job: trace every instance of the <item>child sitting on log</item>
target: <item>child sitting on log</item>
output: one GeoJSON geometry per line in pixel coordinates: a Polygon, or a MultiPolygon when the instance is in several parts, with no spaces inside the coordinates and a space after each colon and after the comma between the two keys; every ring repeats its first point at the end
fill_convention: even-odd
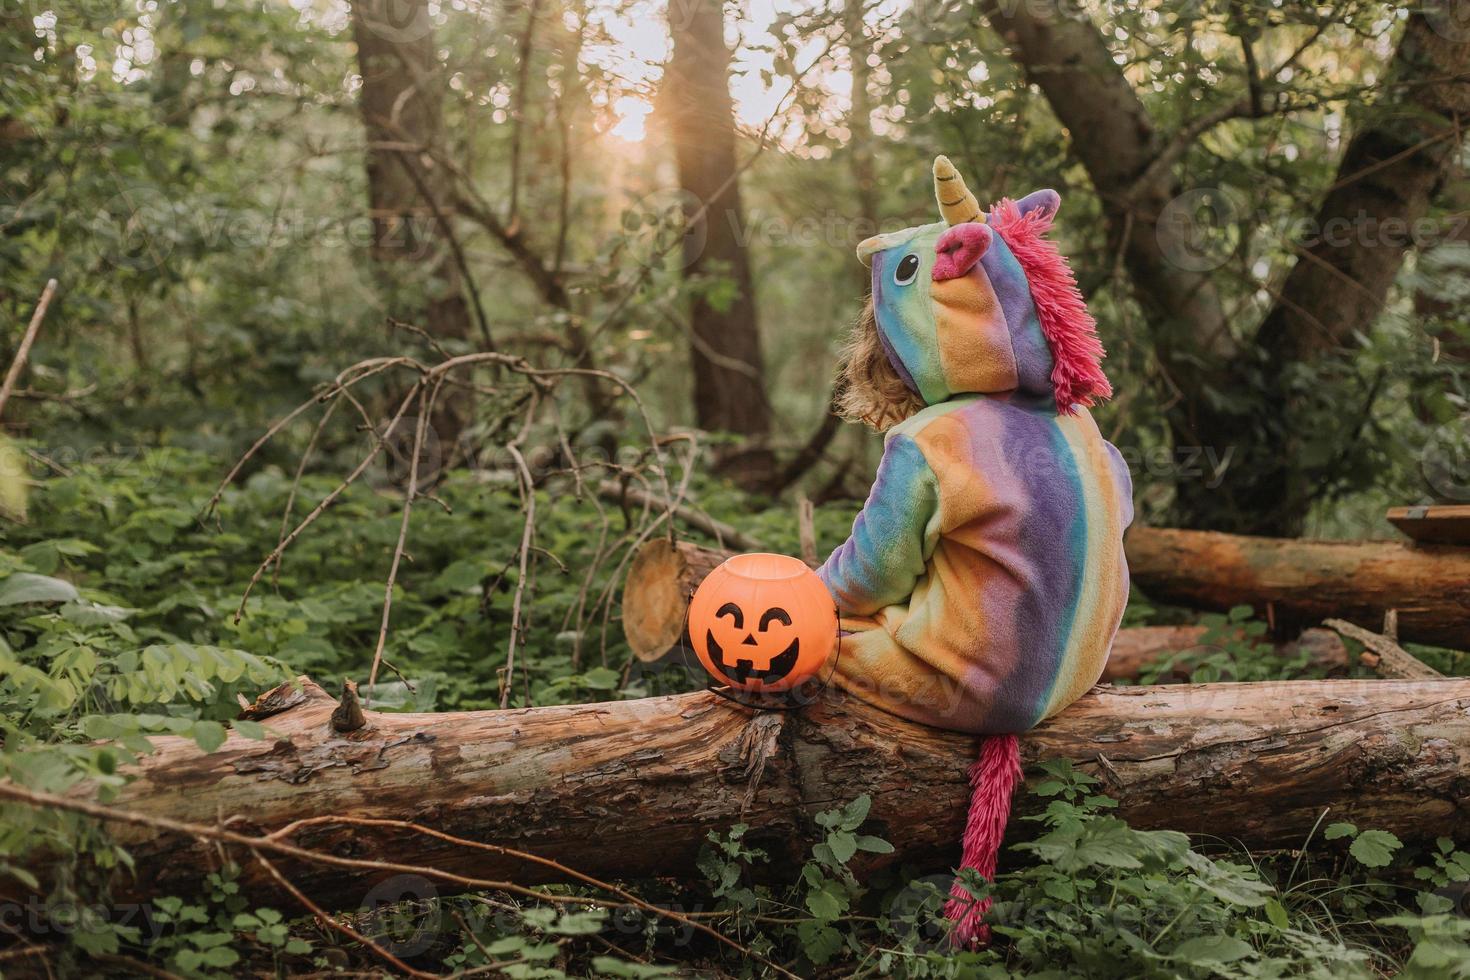
{"type": "MultiPolygon", "coordinates": [[[[1047,234],[1060,202],[1056,192],[1046,189],[983,211],[947,158],[934,164],[935,189],[943,221],[872,237],[858,246],[859,257],[872,269],[872,295],[852,338],[844,367],[843,415],[887,432],[878,474],[850,536],[817,571],[838,603],[842,631],[834,678],[844,689],[897,715],[937,727],[989,735],[971,772],[973,797],[962,863],[991,878],[1013,787],[1021,772],[1015,734],[1029,729],[1080,697],[1098,680],[1127,601],[1128,579],[1122,541],[1132,517],[1131,480],[1118,450],[1102,437],[1087,408],[1112,392],[1099,364],[1104,354],[1072,273],[1047,234]]],[[[957,882],[950,910],[961,942],[984,941],[983,909],[957,882]]]]}

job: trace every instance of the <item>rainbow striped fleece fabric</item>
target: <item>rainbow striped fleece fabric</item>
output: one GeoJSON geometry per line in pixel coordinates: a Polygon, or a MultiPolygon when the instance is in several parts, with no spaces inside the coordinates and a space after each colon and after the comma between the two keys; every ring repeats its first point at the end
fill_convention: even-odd
{"type": "Polygon", "coordinates": [[[1059,202],[1054,192],[1042,191],[969,220],[922,226],[868,240],[858,252],[871,265],[877,326],[890,362],[928,407],[889,431],[875,483],[849,537],[818,571],[839,604],[843,632],[834,675],[843,688],[900,716],[938,727],[978,733],[1022,732],[1070,704],[1098,680],[1127,601],[1128,575],[1121,539],[1132,518],[1131,480],[1119,452],[1103,438],[1085,406],[1111,392],[1098,364],[1103,354],[1069,269],[1045,234],[1059,202]]]}

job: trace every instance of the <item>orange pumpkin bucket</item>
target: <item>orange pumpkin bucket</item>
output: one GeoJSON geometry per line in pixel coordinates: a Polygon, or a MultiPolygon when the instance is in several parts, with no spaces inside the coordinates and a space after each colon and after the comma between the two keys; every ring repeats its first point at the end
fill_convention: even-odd
{"type": "Polygon", "coordinates": [[[700,662],[715,680],[746,692],[786,692],[817,674],[829,658],[836,643],[838,622],[835,604],[824,583],[799,559],[778,554],[757,553],[734,556],[715,569],[698,587],[689,606],[688,623],[690,638],[700,662]]]}

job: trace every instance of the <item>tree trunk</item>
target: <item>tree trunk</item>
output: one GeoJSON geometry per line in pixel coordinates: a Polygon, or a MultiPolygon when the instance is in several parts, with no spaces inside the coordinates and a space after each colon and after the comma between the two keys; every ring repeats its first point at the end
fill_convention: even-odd
{"type": "Polygon", "coordinates": [[[1455,505],[1400,507],[1390,508],[1386,517],[1398,530],[1417,542],[1428,544],[1447,544],[1470,545],[1470,504],[1455,505]]]}
{"type": "Polygon", "coordinates": [[[374,229],[372,255],[387,279],[390,314],[444,338],[465,339],[471,336],[471,314],[462,292],[462,279],[446,240],[444,224],[454,204],[448,175],[430,155],[443,149],[442,116],[443,80],[437,62],[432,23],[427,0],[353,0],[352,16],[361,83],[359,106],[369,146],[365,156],[369,203],[374,229]],[[414,301],[398,294],[411,290],[422,292],[414,301]]]}
{"type": "Polygon", "coordinates": [[[733,553],[705,548],[689,542],[672,543],[665,539],[656,539],[642,546],[629,568],[625,581],[622,598],[622,619],[625,636],[634,655],[642,662],[656,662],[686,638],[686,621],[690,597],[703,579],[733,553]]]}
{"type": "MultiPolygon", "coordinates": [[[[1410,16],[1375,103],[1357,113],[1357,128],[1342,157],[1335,180],[1324,197],[1275,303],[1256,333],[1255,357],[1234,366],[1238,384],[1262,377],[1264,399],[1253,405],[1248,419],[1228,409],[1200,413],[1200,444],[1237,447],[1227,479],[1217,489],[1195,482],[1180,485],[1181,512],[1185,524],[1284,536],[1300,535],[1308,510],[1323,486],[1338,478],[1336,458],[1317,468],[1302,465],[1303,446],[1322,439],[1320,389],[1292,383],[1292,373],[1352,344],[1355,335],[1366,333],[1385,307],[1387,296],[1434,200],[1460,153],[1464,119],[1470,115],[1470,34],[1436,30],[1429,16],[1419,11],[1410,16]]],[[[1342,444],[1357,437],[1357,427],[1338,432],[1342,444]]]]}
{"type": "Polygon", "coordinates": [[[1280,539],[1142,527],[1134,527],[1124,541],[1133,582],[1155,600],[1221,611],[1243,603],[1273,617],[1278,629],[1287,630],[1337,616],[1377,632],[1389,610],[1397,610],[1400,639],[1470,650],[1470,547],[1413,545],[1396,542],[1340,542],[1280,539]]]}
{"type": "Polygon", "coordinates": [[[1310,412],[1294,411],[1290,377],[1297,365],[1342,347],[1376,319],[1411,243],[1409,229],[1424,216],[1455,158],[1464,116],[1470,112],[1470,41],[1461,31],[1435,31],[1433,17],[1450,17],[1449,9],[1411,15],[1372,110],[1365,111],[1340,163],[1337,178],[1320,203],[1312,228],[1316,235],[1292,270],[1257,333],[1258,344],[1235,345],[1214,280],[1216,263],[1196,254],[1194,209],[1208,207],[1211,188],[1196,189],[1197,202],[1185,196],[1173,168],[1203,132],[1225,120],[1265,114],[1257,99],[1226,101],[1199,113],[1175,133],[1162,135],[1096,27],[1084,16],[1043,5],[988,2],[981,9],[1070,133],[1075,152],[1097,191],[1135,294],[1147,314],[1157,354],[1170,381],[1169,423],[1177,449],[1207,449],[1231,463],[1219,485],[1183,475],[1177,482],[1176,508],[1184,524],[1212,529],[1288,536],[1299,534],[1311,504],[1340,478],[1356,426],[1325,437],[1310,412]],[[1299,448],[1305,441],[1333,438],[1337,450],[1324,465],[1306,466],[1299,448]]]}
{"type": "MultiPolygon", "coordinates": [[[[432,22],[427,0],[354,0],[351,7],[361,85],[358,100],[368,145],[365,161],[373,238],[371,254],[380,276],[379,287],[391,317],[419,326],[434,337],[462,341],[471,337],[472,321],[450,227],[453,195],[449,176],[433,155],[442,150],[442,99],[444,81],[438,67],[432,22]]],[[[450,458],[473,412],[470,393],[456,390],[442,393],[431,418],[433,447],[442,447],[450,458]]],[[[423,451],[434,474],[442,460],[438,448],[423,451]]],[[[410,418],[398,427],[398,433],[414,431],[410,418]]],[[[482,322],[481,338],[489,347],[488,327],[482,322]]]]}
{"type": "MultiPolygon", "coordinates": [[[[863,239],[878,233],[878,188],[873,150],[871,119],[872,104],[869,88],[872,71],[866,60],[870,49],[866,35],[863,0],[844,0],[843,19],[852,71],[852,104],[848,119],[851,136],[847,145],[857,204],[857,221],[849,238],[853,248],[863,239]]],[[[802,477],[822,460],[833,441],[840,433],[842,420],[837,411],[841,380],[835,380],[827,400],[824,414],[818,426],[799,451],[776,472],[764,491],[773,496],[778,495],[802,477]]],[[[851,262],[855,294],[865,298],[871,290],[870,272],[859,262],[851,262]]]]}
{"type": "Polygon", "coordinates": [[[1121,254],[1136,296],[1147,313],[1161,357],[1172,357],[1174,350],[1196,360],[1202,352],[1228,357],[1234,350],[1222,303],[1209,274],[1177,259],[1193,252],[1189,229],[1176,222],[1160,221],[1166,207],[1183,189],[1169,169],[1141,180],[1164,149],[1165,141],[1095,26],[1077,9],[1043,4],[992,2],[981,4],[985,17],[1010,46],[1028,79],[1042,91],[1055,114],[1071,135],[1071,150],[1082,162],[1098,194],[1110,229],[1109,254],[1121,254]]]}
{"type": "MultiPolygon", "coordinates": [[[[707,430],[728,432],[763,440],[771,430],[754,288],[746,248],[750,232],[744,221],[738,183],[733,106],[727,83],[731,54],[724,41],[723,9],[720,0],[692,0],[669,7],[673,47],[661,96],[667,111],[686,214],[691,223],[682,243],[686,275],[714,281],[728,279],[734,290],[699,288],[691,307],[693,392],[697,424],[707,430]]],[[[741,482],[757,483],[770,478],[770,457],[764,451],[741,457],[741,482]]]]}
{"type": "MultiPolygon", "coordinates": [[[[343,735],[332,728],[334,701],[304,677],[295,695],[285,686],[260,701],[279,711],[263,719],[273,737],[254,741],[232,733],[219,751],[203,755],[188,738],[161,737],[111,807],[144,817],[215,827],[254,837],[298,821],[321,820],[276,839],[341,859],[390,862],[389,868],[343,867],[271,851],[271,859],[301,890],[328,908],[352,908],[424,888],[407,864],[520,884],[566,877],[563,872],[494,850],[464,847],[404,826],[351,827],[332,817],[398,819],[472,841],[512,846],[601,879],[693,874],[693,861],[710,832],[748,823],[747,843],[768,850],[775,868],[799,867],[814,839],[813,815],[866,793],[873,801],[866,829],[895,843],[895,854],[869,857],[860,872],[895,863],[953,863],[964,822],[976,739],[915,725],[832,692],[798,712],[759,714],[704,692],[631,701],[515,710],[410,714],[366,712],[366,725],[343,735]]],[[[1253,847],[1299,847],[1322,813],[1416,839],[1467,833],[1470,802],[1470,679],[1439,681],[1324,681],[1099,688],[1021,739],[1025,763],[1067,758],[1098,777],[1133,825],[1236,838],[1253,847]]],[[[194,891],[225,848],[243,866],[242,891],[255,902],[289,902],[243,848],[132,823],[112,827],[136,864],[136,874],[117,873],[112,894],[118,902],[194,891]]],[[[1021,794],[1017,813],[1036,813],[1047,801],[1021,794]]],[[[16,879],[0,881],[0,901],[16,898],[16,879]]],[[[0,783],[0,800],[26,792],[0,783]]],[[[33,857],[30,868],[46,878],[45,863],[33,857]]],[[[434,887],[441,895],[457,888],[442,879],[434,887]]]]}
{"type": "MultiPolygon", "coordinates": [[[[1186,625],[1120,628],[1115,638],[1101,679],[1106,682],[1137,679],[1144,669],[1176,654],[1207,653],[1211,651],[1210,631],[1207,627],[1186,625]]],[[[1258,646],[1269,648],[1273,654],[1284,659],[1306,652],[1311,667],[1340,672],[1349,665],[1348,652],[1340,637],[1330,630],[1313,628],[1304,631],[1297,639],[1284,643],[1274,643],[1263,638],[1255,641],[1258,646]]],[[[1174,665],[1161,680],[1182,681],[1190,679],[1192,669],[1188,662],[1174,665]]],[[[1247,642],[1248,638],[1243,631],[1230,631],[1226,637],[1233,643],[1247,642]]]]}

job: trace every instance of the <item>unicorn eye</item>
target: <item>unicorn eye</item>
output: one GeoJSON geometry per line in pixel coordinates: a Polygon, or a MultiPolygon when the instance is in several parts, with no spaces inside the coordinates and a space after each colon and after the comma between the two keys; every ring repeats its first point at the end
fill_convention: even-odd
{"type": "Polygon", "coordinates": [[[920,263],[919,258],[916,254],[909,254],[899,261],[894,273],[894,283],[901,286],[911,284],[916,279],[920,263]]]}

